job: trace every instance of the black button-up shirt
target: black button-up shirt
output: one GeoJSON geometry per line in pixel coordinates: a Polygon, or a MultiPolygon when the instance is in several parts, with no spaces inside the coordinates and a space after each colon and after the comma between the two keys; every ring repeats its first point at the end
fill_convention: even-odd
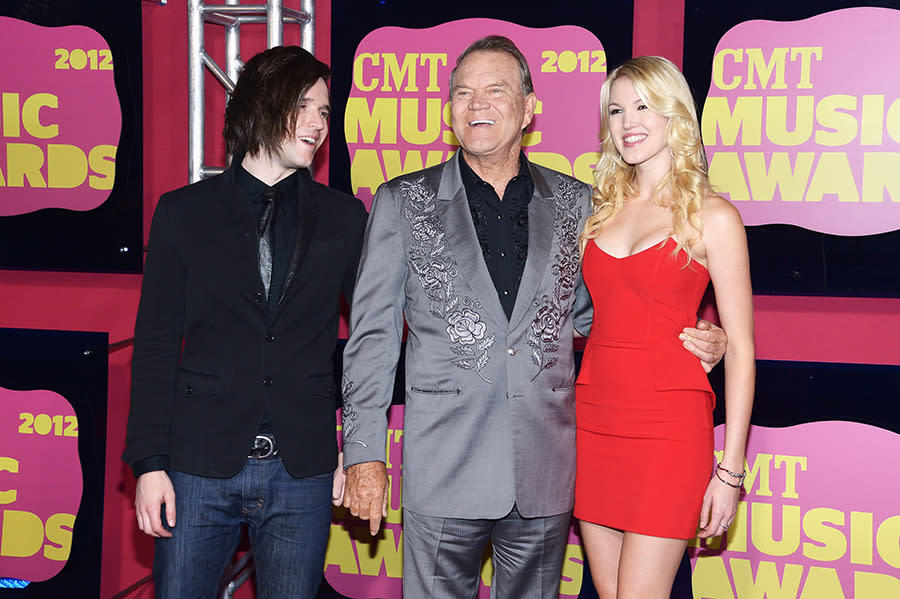
{"type": "Polygon", "coordinates": [[[528,209],[534,190],[534,183],[531,177],[526,157],[523,152],[520,156],[520,172],[508,182],[502,200],[491,185],[480,178],[466,163],[463,156],[459,160],[461,175],[474,225],[486,265],[493,281],[501,303],[508,318],[512,315],[518,289],[523,273],[528,251],[528,209]]]}
{"type": "MultiPolygon", "coordinates": [[[[300,182],[300,171],[296,172],[276,183],[274,187],[281,191],[282,195],[277,204],[275,219],[274,246],[272,254],[272,271],[267,308],[269,316],[273,316],[281,295],[296,238],[298,227],[297,215],[298,189],[300,182]]],[[[240,185],[255,217],[257,223],[263,211],[262,194],[269,186],[255,177],[238,163],[235,170],[235,179],[240,185]]],[[[258,433],[272,434],[269,410],[267,409],[258,428],[258,433]]],[[[272,386],[273,380],[267,376],[262,383],[266,386],[272,386]]],[[[274,336],[267,334],[266,340],[270,342],[274,341],[274,336]]]]}
{"type": "MultiPolygon", "coordinates": [[[[273,186],[282,192],[282,196],[278,203],[275,223],[274,246],[272,256],[272,272],[268,302],[268,309],[271,317],[281,296],[297,233],[297,206],[299,171],[293,173],[273,186]]],[[[269,187],[238,164],[235,171],[235,178],[244,191],[244,195],[250,205],[257,223],[262,212],[263,206],[261,195],[269,187]]]]}

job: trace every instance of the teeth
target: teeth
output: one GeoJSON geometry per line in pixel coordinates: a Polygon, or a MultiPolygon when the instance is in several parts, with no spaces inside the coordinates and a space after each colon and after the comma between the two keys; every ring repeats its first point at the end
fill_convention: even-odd
{"type": "Polygon", "coordinates": [[[469,122],[469,126],[474,126],[482,124],[492,125],[495,124],[495,121],[490,119],[481,119],[477,120],[474,120],[469,122]]]}
{"type": "Polygon", "coordinates": [[[624,141],[627,143],[633,143],[645,139],[647,136],[643,134],[637,134],[635,135],[631,135],[624,137],[624,141]]]}

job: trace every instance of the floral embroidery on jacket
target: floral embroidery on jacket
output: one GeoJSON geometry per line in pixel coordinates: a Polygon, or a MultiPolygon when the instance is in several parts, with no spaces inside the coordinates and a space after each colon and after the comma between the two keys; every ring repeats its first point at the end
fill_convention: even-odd
{"type": "Polygon", "coordinates": [[[490,383],[483,371],[489,360],[488,350],[494,343],[494,335],[487,335],[487,327],[480,312],[483,307],[479,300],[468,297],[459,298],[454,285],[458,272],[456,266],[447,255],[443,225],[435,212],[435,193],[423,184],[423,177],[413,181],[400,181],[400,195],[408,201],[403,207],[403,215],[411,227],[411,243],[408,252],[409,264],[417,276],[429,302],[429,310],[432,315],[445,321],[451,349],[458,357],[452,361],[459,368],[473,371],[483,380],[490,383]]]}
{"type": "MultiPolygon", "coordinates": [[[[355,390],[353,381],[345,376],[342,379],[341,393],[342,397],[342,431],[345,439],[351,438],[358,426],[358,420],[359,416],[353,404],[350,400],[355,390]]],[[[365,446],[365,443],[358,441],[363,445],[365,446]]]]}
{"type": "Polygon", "coordinates": [[[531,357],[538,370],[531,380],[535,380],[543,371],[552,367],[558,362],[559,340],[563,323],[572,311],[572,302],[578,269],[577,227],[581,214],[578,202],[580,183],[563,177],[558,177],[557,200],[557,211],[554,224],[554,234],[558,243],[559,251],[554,257],[551,271],[555,278],[552,294],[545,294],[533,305],[538,308],[526,338],[528,345],[532,348],[531,357]]]}

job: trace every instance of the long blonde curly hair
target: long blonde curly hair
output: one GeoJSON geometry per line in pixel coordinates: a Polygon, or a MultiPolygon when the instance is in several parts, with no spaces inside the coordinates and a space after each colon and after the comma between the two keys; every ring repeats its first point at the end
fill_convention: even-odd
{"type": "Polygon", "coordinates": [[[592,198],[593,209],[579,238],[582,257],[587,242],[597,237],[607,221],[619,213],[627,199],[639,195],[635,168],[622,160],[611,138],[608,122],[611,84],[622,76],[630,79],[638,95],[650,110],[669,119],[666,132],[667,145],[672,157],[672,168],[659,184],[654,194],[654,201],[659,205],[671,209],[673,225],[672,234],[678,245],[675,251],[685,248],[690,259],[690,248],[700,240],[702,235],[702,224],[698,213],[704,200],[711,191],[708,175],[708,165],[701,137],[695,104],[688,85],[680,70],[668,59],[657,56],[644,56],[632,58],[611,72],[601,88],[601,155],[593,173],[595,183],[592,198]]]}

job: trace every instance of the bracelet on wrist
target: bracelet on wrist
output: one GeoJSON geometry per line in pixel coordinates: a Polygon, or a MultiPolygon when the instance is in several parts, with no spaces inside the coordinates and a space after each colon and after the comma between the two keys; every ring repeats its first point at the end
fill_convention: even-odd
{"type": "Polygon", "coordinates": [[[717,463],[716,468],[716,472],[722,471],[726,473],[730,476],[738,479],[742,482],[746,475],[746,470],[739,473],[731,471],[721,465],[721,463],[717,463]]]}
{"type": "Polygon", "coordinates": [[[722,478],[722,477],[719,473],[719,469],[717,468],[715,472],[715,477],[723,483],[729,486],[730,487],[738,489],[742,486],[740,483],[735,484],[728,481],[722,478]]]}

